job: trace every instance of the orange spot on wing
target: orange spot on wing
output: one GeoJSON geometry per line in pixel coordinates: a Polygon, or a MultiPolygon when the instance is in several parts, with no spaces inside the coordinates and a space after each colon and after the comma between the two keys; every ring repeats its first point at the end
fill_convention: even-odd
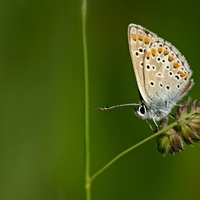
{"type": "Polygon", "coordinates": [[[151,43],[150,42],[150,38],[144,38],[144,40],[145,44],[151,43]]]}
{"type": "Polygon", "coordinates": [[[187,74],[182,71],[179,71],[176,73],[180,74],[181,77],[187,77],[187,74]]]}
{"type": "Polygon", "coordinates": [[[164,51],[164,55],[170,54],[169,53],[169,51],[165,49],[164,51]]]}
{"type": "Polygon", "coordinates": [[[159,47],[158,50],[158,51],[160,54],[163,50],[163,48],[159,47]]]}
{"type": "Polygon", "coordinates": [[[155,56],[156,54],[156,50],[157,49],[153,48],[151,50],[152,55],[155,56]]]}
{"type": "Polygon", "coordinates": [[[148,51],[146,55],[147,58],[150,58],[150,52],[148,51]]]}
{"type": "Polygon", "coordinates": [[[168,59],[170,62],[174,60],[175,58],[174,57],[169,55],[168,58],[168,59]]]}
{"type": "Polygon", "coordinates": [[[174,69],[175,68],[181,67],[180,66],[180,64],[176,62],[173,64],[174,69]]]}
{"type": "Polygon", "coordinates": [[[131,37],[135,42],[137,38],[136,39],[136,34],[131,34],[131,37]]]}
{"type": "Polygon", "coordinates": [[[143,40],[143,36],[142,35],[138,35],[138,38],[141,42],[143,40]]]}

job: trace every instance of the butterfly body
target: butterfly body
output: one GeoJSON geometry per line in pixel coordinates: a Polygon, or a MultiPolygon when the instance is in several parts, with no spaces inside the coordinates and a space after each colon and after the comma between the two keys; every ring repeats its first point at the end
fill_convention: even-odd
{"type": "Polygon", "coordinates": [[[154,33],[143,27],[139,25],[134,24],[130,24],[128,28],[128,35],[129,47],[131,56],[138,89],[140,97],[141,103],[142,104],[138,105],[135,112],[137,116],[143,119],[151,119],[155,121],[158,121],[165,117],[169,114],[171,110],[177,103],[187,92],[191,88],[193,84],[193,80],[191,80],[192,72],[185,58],[173,45],[159,37],[154,33]]]}

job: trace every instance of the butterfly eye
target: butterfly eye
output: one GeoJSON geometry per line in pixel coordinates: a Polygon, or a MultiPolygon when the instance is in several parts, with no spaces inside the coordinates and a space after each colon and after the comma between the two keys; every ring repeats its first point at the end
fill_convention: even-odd
{"type": "Polygon", "coordinates": [[[146,109],[145,106],[142,105],[141,108],[140,106],[138,111],[143,115],[146,113],[146,109]]]}
{"type": "Polygon", "coordinates": [[[147,118],[146,114],[147,110],[146,111],[146,106],[142,104],[143,105],[141,105],[137,108],[135,112],[138,117],[143,119],[147,118]]]}

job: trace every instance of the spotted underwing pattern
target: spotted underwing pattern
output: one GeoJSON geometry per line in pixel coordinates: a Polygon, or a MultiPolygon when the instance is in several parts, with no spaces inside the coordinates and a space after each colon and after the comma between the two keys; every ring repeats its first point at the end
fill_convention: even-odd
{"type": "Polygon", "coordinates": [[[159,37],[154,33],[143,27],[139,25],[133,24],[128,25],[128,39],[130,52],[137,84],[141,100],[141,105],[136,109],[136,113],[140,118],[145,119],[153,119],[155,122],[165,117],[169,114],[171,110],[177,103],[187,92],[194,84],[193,80],[191,79],[192,71],[189,66],[184,56],[170,43],[159,37]]]}

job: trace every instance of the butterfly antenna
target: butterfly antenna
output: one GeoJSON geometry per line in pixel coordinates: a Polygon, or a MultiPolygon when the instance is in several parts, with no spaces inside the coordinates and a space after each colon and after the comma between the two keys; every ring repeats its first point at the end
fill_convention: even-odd
{"type": "Polygon", "coordinates": [[[108,110],[121,107],[133,106],[137,106],[141,104],[130,103],[126,103],[128,104],[121,104],[113,106],[98,108],[97,108],[94,110],[99,111],[108,110]]]}

